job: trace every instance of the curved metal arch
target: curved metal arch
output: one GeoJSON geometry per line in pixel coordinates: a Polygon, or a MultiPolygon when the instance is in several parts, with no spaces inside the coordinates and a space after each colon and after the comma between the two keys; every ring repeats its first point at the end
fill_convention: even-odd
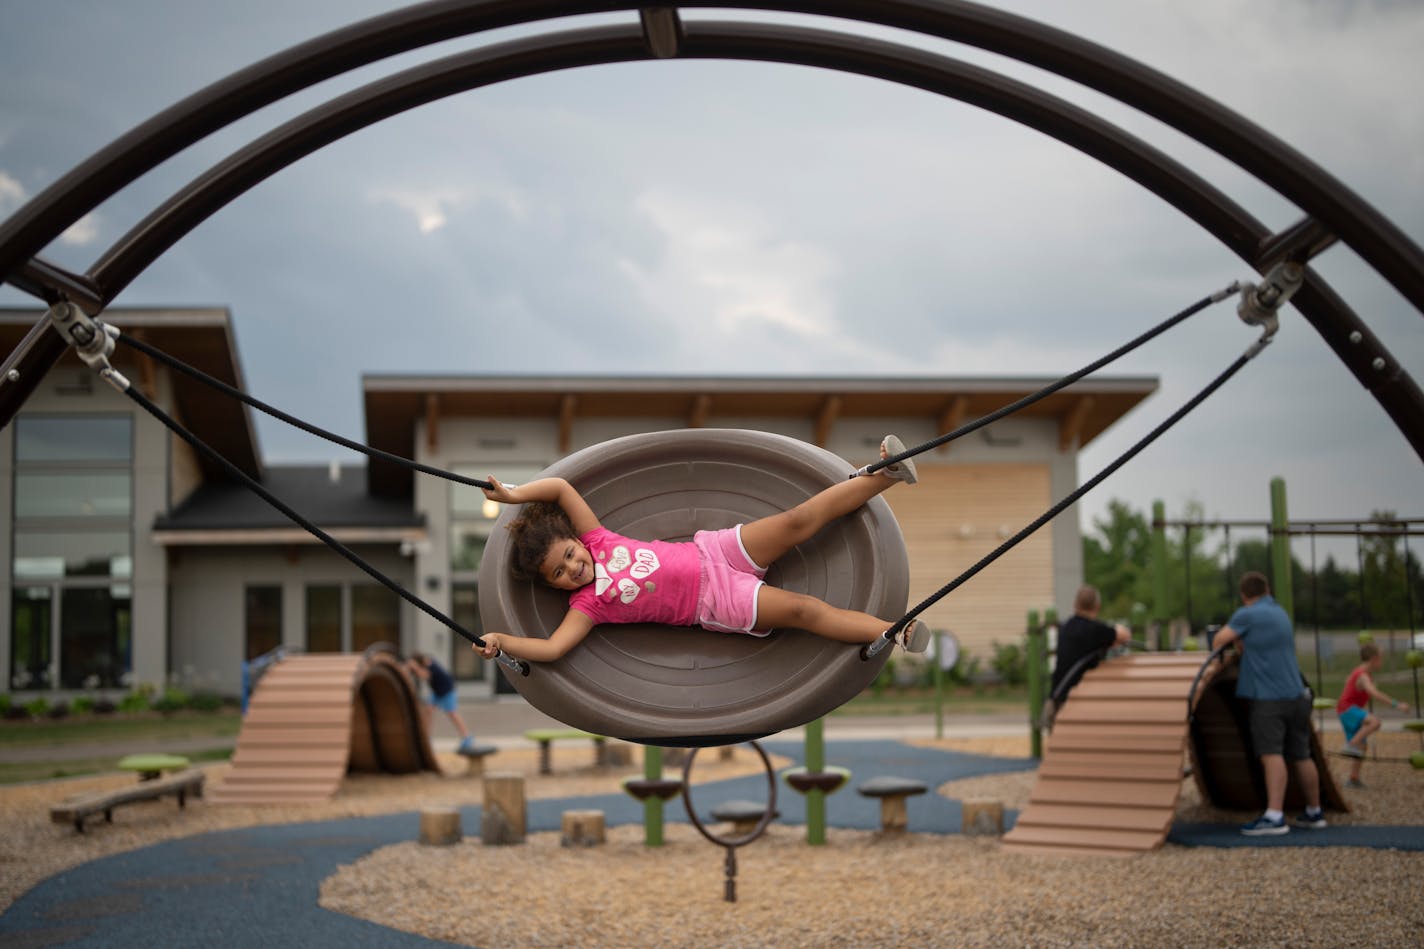
{"type": "MultiPolygon", "coordinates": [[[[1159,119],[1241,166],[1332,230],[1424,313],[1424,252],[1375,209],[1295,149],[1220,104],[1160,72],[1088,40],[1020,16],[961,0],[687,0],[669,7],[750,9],[827,16],[903,29],[980,48],[1028,63],[1102,92],[1159,119]]],[[[135,128],[61,178],[0,227],[0,275],[8,275],[81,217],[134,179],[205,136],[294,92],[384,58],[460,36],[567,16],[637,10],[645,5],[624,0],[436,0],[365,20],[302,43],[205,88],[135,128]]]]}
{"type": "MultiPolygon", "coordinates": [[[[973,45],[1027,62],[1090,86],[1157,117],[1248,170],[1336,233],[1419,308],[1424,311],[1424,253],[1379,213],[1298,152],[1218,104],[1158,72],[1093,43],[1024,18],[957,0],[802,0],[798,2],[752,2],[692,0],[683,7],[734,7],[827,15],[897,27],[973,45]]],[[[18,268],[43,269],[31,256],[77,218],[144,172],[203,136],[282,97],[324,79],[399,52],[469,33],[566,15],[636,9],[638,5],[594,0],[441,0],[377,17],[301,44],[202,90],[132,131],[58,181],[0,227],[0,273],[13,281],[18,268]]],[[[1315,277],[1296,303],[1424,457],[1424,395],[1362,323],[1324,283],[1315,277]]],[[[749,50],[732,58],[777,59],[787,38],[768,26],[742,26],[749,50]]],[[[1271,240],[1262,235],[1255,249],[1243,249],[1239,231],[1229,239],[1207,228],[1255,266],[1271,240]]],[[[0,417],[9,418],[27,390],[15,386],[0,395],[0,417]]],[[[683,30],[677,55],[696,56],[700,24],[683,30]]],[[[51,366],[61,349],[39,345],[28,374],[51,366]]],[[[660,53],[649,39],[644,59],[660,53]]],[[[814,65],[847,70],[832,59],[814,65]]],[[[78,289],[89,289],[79,278],[69,281],[78,289]]]]}
{"type": "MultiPolygon", "coordinates": [[[[1268,230],[1225,194],[1162,151],[1089,112],[1027,84],[929,51],[817,29],[723,23],[688,24],[681,49],[685,58],[751,60],[823,68],[886,80],[963,101],[1031,127],[1103,162],[1169,202],[1250,263],[1268,230]]],[[[87,276],[106,305],[171,246],[217,210],[277,172],[337,140],[400,113],[458,93],[520,77],[594,65],[632,62],[649,58],[641,31],[631,24],[549,34],[457,54],[400,72],[339,96],[271,130],[188,183],[105,250],[87,276]]]]}

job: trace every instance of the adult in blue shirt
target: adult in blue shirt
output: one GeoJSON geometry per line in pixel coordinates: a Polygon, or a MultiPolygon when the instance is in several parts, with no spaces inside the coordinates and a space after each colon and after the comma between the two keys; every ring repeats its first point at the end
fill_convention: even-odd
{"type": "Polygon", "coordinates": [[[1306,811],[1292,822],[1297,826],[1319,829],[1327,826],[1320,805],[1319,775],[1311,754],[1312,702],[1297,662],[1292,624],[1286,612],[1271,595],[1265,575],[1252,571],[1240,578],[1239,591],[1243,604],[1213,638],[1213,649],[1235,641],[1242,654],[1236,696],[1248,701],[1250,734],[1264,772],[1268,803],[1263,815],[1241,827],[1241,833],[1250,836],[1286,834],[1290,829],[1284,818],[1283,806],[1288,777],[1287,760],[1291,763],[1307,801],[1306,811]]]}

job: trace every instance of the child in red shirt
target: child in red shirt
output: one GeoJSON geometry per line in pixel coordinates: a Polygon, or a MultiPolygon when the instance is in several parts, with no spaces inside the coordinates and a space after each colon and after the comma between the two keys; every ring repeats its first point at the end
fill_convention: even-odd
{"type": "Polygon", "coordinates": [[[1372,677],[1380,668],[1382,661],[1379,648],[1371,642],[1360,647],[1361,664],[1349,674],[1337,706],[1337,712],[1347,739],[1340,752],[1353,759],[1346,787],[1361,788],[1365,787],[1360,778],[1368,737],[1380,728],[1382,722],[1367,709],[1371,699],[1389,703],[1392,708],[1408,709],[1407,703],[1395,701],[1377,688],[1372,677]]]}

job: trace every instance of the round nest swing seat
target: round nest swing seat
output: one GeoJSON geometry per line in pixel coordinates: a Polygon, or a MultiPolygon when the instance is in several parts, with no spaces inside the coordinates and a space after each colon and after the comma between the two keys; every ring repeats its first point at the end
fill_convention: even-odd
{"type": "MultiPolygon", "coordinates": [[[[816,720],[862,691],[880,670],[891,650],[865,661],[859,645],[836,642],[799,629],[779,629],[764,637],[649,624],[596,626],[582,643],[554,663],[529,663],[528,675],[506,674],[518,692],[535,707],[561,721],[593,733],[646,744],[691,747],[741,743],[816,720]]],[[[696,531],[727,528],[788,509],[849,474],[854,467],[824,449],[783,436],[744,430],[691,429],[627,436],[580,450],[553,465],[540,475],[565,477],[584,496],[607,529],[635,538],[687,542],[696,531]]],[[[769,569],[767,583],[820,598],[833,605],[895,620],[904,613],[908,597],[908,560],[899,526],[885,501],[878,497],[783,556],[769,569]]],[[[546,638],[568,612],[568,593],[513,579],[507,567],[508,525],[519,509],[504,509],[488,542],[479,577],[483,628],[546,638]]]]}

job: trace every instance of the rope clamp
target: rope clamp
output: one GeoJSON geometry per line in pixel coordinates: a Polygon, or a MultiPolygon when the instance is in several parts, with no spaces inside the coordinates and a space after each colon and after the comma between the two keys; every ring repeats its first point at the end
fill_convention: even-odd
{"type": "Polygon", "coordinates": [[[113,353],[119,332],[116,328],[91,317],[77,306],[67,301],[60,301],[49,308],[45,316],[58,333],[75,348],[77,354],[87,365],[96,370],[103,379],[121,393],[128,390],[130,382],[110,365],[109,356],[113,353]]]}
{"type": "Polygon", "coordinates": [[[1262,346],[1275,334],[1279,325],[1278,310],[1292,298],[1302,285],[1305,269],[1303,264],[1293,261],[1282,261],[1274,266],[1265,276],[1264,281],[1259,285],[1248,282],[1242,284],[1240,301],[1237,308],[1238,316],[1248,325],[1259,326],[1263,329],[1262,346]]]}

